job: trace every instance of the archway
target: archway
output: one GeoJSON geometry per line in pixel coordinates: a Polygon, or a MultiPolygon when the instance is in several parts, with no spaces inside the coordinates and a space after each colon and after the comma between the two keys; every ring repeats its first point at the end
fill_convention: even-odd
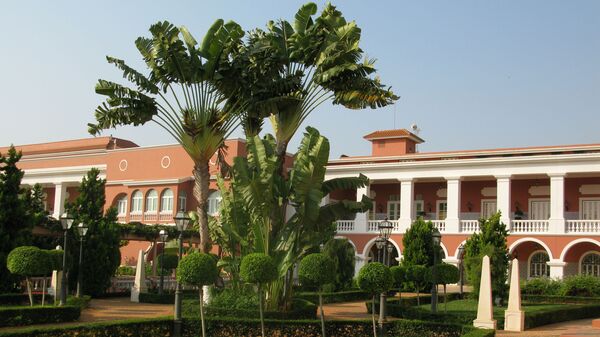
{"type": "MultiPolygon", "coordinates": [[[[378,249],[376,242],[377,242],[377,238],[374,238],[366,244],[365,249],[363,253],[364,257],[368,259],[369,262],[383,262],[383,257],[384,249],[378,249]]],[[[400,255],[401,251],[397,243],[392,239],[388,239],[391,244],[389,250],[386,251],[389,261],[388,266],[394,266],[399,265],[398,259],[400,255]]]]}
{"type": "Polygon", "coordinates": [[[590,275],[600,277],[600,250],[600,242],[590,238],[580,238],[573,241],[566,245],[561,254],[561,261],[565,262],[564,276],[568,276],[582,274],[590,275]]]}
{"type": "Polygon", "coordinates": [[[534,238],[523,238],[514,242],[509,248],[509,254],[512,258],[516,258],[519,262],[519,275],[520,279],[528,279],[542,277],[549,277],[550,273],[550,268],[547,263],[552,259],[552,253],[548,246],[541,240],[534,238]]]}

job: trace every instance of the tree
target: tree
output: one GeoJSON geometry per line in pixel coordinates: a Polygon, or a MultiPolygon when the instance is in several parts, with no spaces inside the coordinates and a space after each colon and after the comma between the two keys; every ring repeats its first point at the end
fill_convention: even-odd
{"type": "MultiPolygon", "coordinates": [[[[271,135],[267,135],[262,139],[258,136],[247,139],[248,158],[235,157],[232,173],[231,183],[228,187],[220,183],[222,202],[220,222],[226,241],[227,256],[234,257],[251,252],[261,252],[272,257],[277,267],[278,276],[275,282],[267,285],[268,297],[267,306],[273,310],[286,310],[291,302],[292,290],[292,269],[305,255],[318,249],[319,245],[333,238],[335,231],[335,221],[372,208],[372,201],[365,196],[360,202],[344,200],[326,205],[321,204],[323,198],[335,190],[358,188],[368,184],[368,179],[363,176],[325,180],[325,169],[329,156],[329,141],[315,129],[308,127],[291,168],[285,177],[278,174],[279,160],[274,139],[271,135]],[[283,200],[289,201],[294,213],[289,219],[280,207],[283,200]]],[[[236,270],[233,266],[229,270],[236,270]]]]}
{"type": "MultiPolygon", "coordinates": [[[[444,263],[439,264],[429,268],[429,275],[432,275],[432,268],[436,268],[436,284],[442,284],[444,289],[444,311],[447,312],[447,294],[446,292],[447,288],[447,284],[451,284],[459,282],[459,269],[455,266],[450,264],[444,263]]],[[[433,282],[433,279],[430,280],[433,282]]]]}
{"type": "Polygon", "coordinates": [[[199,293],[200,310],[201,320],[201,332],[203,337],[206,336],[203,305],[204,301],[203,286],[213,284],[218,276],[218,270],[216,265],[216,261],[212,256],[203,253],[193,252],[180,260],[177,270],[177,280],[182,283],[199,287],[199,293]]]}
{"type": "MultiPolygon", "coordinates": [[[[93,168],[86,174],[78,188],[79,195],[74,203],[68,203],[65,207],[68,213],[74,215],[74,225],[69,234],[71,243],[67,251],[68,259],[72,261],[79,261],[79,251],[80,245],[76,244],[81,239],[74,229],[80,222],[88,226],[87,234],[83,243],[83,260],[82,264],[83,272],[82,289],[83,293],[95,296],[102,294],[109,288],[111,279],[120,263],[120,233],[117,224],[116,209],[112,207],[104,212],[105,198],[105,186],[106,180],[99,177],[99,171],[93,168]]],[[[79,263],[74,263],[69,272],[69,283],[73,289],[76,285],[79,268],[79,263]]]]}
{"type": "Polygon", "coordinates": [[[479,294],[479,290],[481,273],[481,265],[483,256],[488,255],[490,259],[492,285],[492,289],[494,296],[501,299],[505,297],[507,290],[508,265],[509,259],[508,250],[506,242],[508,234],[505,224],[500,221],[500,211],[488,218],[480,220],[480,232],[472,235],[465,243],[465,269],[469,280],[472,285],[475,294],[479,294]]]}
{"type": "Polygon", "coordinates": [[[351,286],[355,270],[355,252],[353,247],[346,238],[335,238],[328,241],[324,246],[323,253],[330,257],[334,261],[336,273],[335,274],[335,289],[339,291],[347,288],[351,286]]]}
{"type": "Polygon", "coordinates": [[[207,205],[210,178],[209,161],[216,152],[221,168],[225,168],[224,155],[225,147],[224,142],[234,129],[237,121],[237,116],[243,108],[243,103],[239,102],[232,103],[217,89],[217,82],[227,76],[221,72],[221,68],[229,68],[230,53],[240,48],[241,39],[244,34],[240,26],[234,22],[225,23],[220,18],[211,26],[200,45],[185,27],[177,27],[166,21],[156,23],[150,27],[151,38],[140,37],[134,42],[145,62],[149,72],[147,76],[129,66],[122,60],[108,56],[106,60],[122,71],[124,76],[135,88],[128,87],[101,79],[96,86],[96,93],[107,97],[106,102],[96,108],[95,114],[96,124],[89,123],[89,132],[95,135],[106,129],[122,125],[141,125],[151,121],[156,123],[168,132],[183,147],[194,163],[193,173],[195,180],[193,193],[198,202],[198,209],[202,251],[208,253],[211,247],[209,240],[207,205]]]}
{"type": "Polygon", "coordinates": [[[434,246],[432,240],[432,235],[434,227],[431,221],[426,222],[422,218],[418,218],[408,229],[403,237],[403,244],[404,248],[403,255],[403,265],[408,266],[416,265],[429,266],[433,265],[434,253],[434,246]]]}
{"type": "Polygon", "coordinates": [[[337,273],[336,267],[334,261],[326,255],[322,253],[315,253],[308,255],[301,260],[298,273],[301,283],[310,286],[318,286],[320,314],[321,318],[322,336],[325,337],[326,333],[325,328],[322,295],[324,285],[333,282],[337,273]]]}
{"type": "Polygon", "coordinates": [[[262,289],[263,285],[276,279],[278,274],[276,265],[271,257],[262,253],[255,253],[245,256],[242,260],[240,270],[240,274],[243,280],[249,283],[257,284],[258,288],[259,302],[259,310],[260,316],[262,337],[265,337],[265,333],[263,311],[263,307],[264,297],[262,289]]]}
{"type": "Polygon", "coordinates": [[[28,211],[24,196],[25,192],[21,187],[21,181],[25,173],[16,166],[22,156],[12,145],[5,156],[0,153],[0,292],[14,291],[14,285],[18,283],[19,279],[7,271],[7,255],[16,247],[30,244],[31,240],[31,232],[32,226],[31,215],[28,211]]]}
{"type": "Polygon", "coordinates": [[[26,279],[27,290],[31,306],[33,306],[32,286],[31,288],[30,276],[38,276],[46,274],[47,266],[52,265],[48,254],[36,247],[30,246],[22,246],[14,249],[8,254],[7,261],[7,267],[10,272],[14,274],[24,276],[26,279]]]}
{"type": "Polygon", "coordinates": [[[375,337],[377,336],[375,320],[375,301],[376,295],[387,291],[392,287],[393,281],[393,277],[388,267],[378,262],[372,262],[374,263],[369,263],[362,267],[358,274],[357,281],[359,288],[371,294],[372,298],[372,318],[373,332],[375,337]]]}
{"type": "Polygon", "coordinates": [[[400,265],[396,266],[394,266],[390,268],[390,270],[393,276],[394,282],[394,286],[398,288],[399,289],[400,299],[401,297],[401,292],[404,285],[408,280],[408,278],[407,267],[400,265]]]}
{"type": "Polygon", "coordinates": [[[427,284],[426,279],[427,267],[420,265],[408,265],[406,270],[407,276],[407,280],[413,283],[414,286],[417,293],[417,304],[420,305],[420,290],[427,284]]]}

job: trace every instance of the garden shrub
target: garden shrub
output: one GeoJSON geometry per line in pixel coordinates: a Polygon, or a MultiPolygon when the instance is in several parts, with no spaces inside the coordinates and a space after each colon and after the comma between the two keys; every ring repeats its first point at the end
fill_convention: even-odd
{"type": "Polygon", "coordinates": [[[239,289],[233,289],[227,288],[220,290],[215,290],[212,295],[210,302],[207,307],[210,308],[234,309],[253,310],[259,306],[258,297],[255,291],[249,287],[242,287],[239,289]]]}
{"type": "Polygon", "coordinates": [[[84,295],[80,297],[71,296],[67,298],[67,300],[66,304],[69,305],[73,306],[77,306],[83,309],[88,307],[91,300],[91,296],[87,295],[84,295]]]}
{"type": "Polygon", "coordinates": [[[544,295],[534,295],[522,294],[522,300],[524,303],[539,304],[595,304],[600,303],[600,297],[594,297],[572,296],[562,296],[554,295],[550,296],[544,295]]]}
{"type": "Polygon", "coordinates": [[[550,308],[532,312],[525,312],[525,329],[528,329],[536,327],[559,322],[590,318],[595,318],[600,316],[600,304],[590,304],[577,306],[572,305],[559,308],[550,308]]]}
{"type": "Polygon", "coordinates": [[[389,327],[387,335],[393,336],[410,337],[436,337],[440,336],[449,337],[459,337],[466,331],[470,329],[470,327],[463,327],[463,325],[446,323],[411,320],[399,320],[394,322],[394,324],[389,327]]]}
{"type": "MultiPolygon", "coordinates": [[[[346,290],[348,291],[332,292],[325,292],[322,294],[323,298],[323,303],[327,304],[331,303],[335,303],[357,301],[366,300],[370,299],[371,295],[367,292],[362,290],[346,290]]],[[[314,303],[318,303],[318,293],[314,292],[299,292],[294,294],[295,297],[304,299],[314,303]]]]}
{"type": "Polygon", "coordinates": [[[117,268],[116,275],[119,276],[134,276],[136,272],[135,268],[134,268],[130,266],[121,266],[117,268]]]}
{"type": "Polygon", "coordinates": [[[473,330],[469,331],[460,336],[463,337],[494,337],[495,335],[495,330],[487,329],[471,329],[473,330]]]}
{"type": "Polygon", "coordinates": [[[57,307],[50,306],[44,307],[29,307],[25,306],[21,307],[8,307],[0,308],[0,327],[15,326],[19,326],[35,324],[66,322],[77,320],[80,316],[81,310],[80,306],[66,305],[67,306],[57,307]]]}
{"type": "Polygon", "coordinates": [[[6,262],[7,269],[13,274],[24,276],[26,277],[27,289],[30,301],[30,305],[33,306],[32,285],[31,287],[30,277],[35,276],[45,275],[49,268],[53,263],[51,260],[50,255],[46,253],[46,251],[33,246],[22,246],[14,249],[9,253],[6,262]]]}
{"type": "MultiPolygon", "coordinates": [[[[287,319],[315,319],[317,316],[317,307],[314,303],[301,299],[296,298],[292,300],[292,305],[291,309],[284,311],[267,311],[263,312],[264,317],[270,319],[287,319]]],[[[217,307],[212,304],[206,307],[206,315],[212,317],[246,318],[251,319],[259,318],[261,316],[257,306],[249,309],[241,309],[217,307]]],[[[183,317],[195,319],[199,316],[198,299],[185,299],[183,302],[183,317]]]]}
{"type": "MultiPolygon", "coordinates": [[[[8,293],[4,294],[0,294],[0,307],[4,306],[29,304],[29,298],[27,294],[17,293],[8,293]]],[[[34,303],[41,302],[41,294],[34,294],[33,297],[34,303]]]]}
{"type": "Polygon", "coordinates": [[[328,256],[334,261],[336,273],[335,274],[335,280],[332,286],[335,289],[327,289],[327,292],[339,291],[343,289],[347,289],[351,287],[355,270],[355,253],[353,247],[346,238],[335,238],[328,241],[324,246],[323,253],[328,256]]]}
{"type": "Polygon", "coordinates": [[[563,279],[562,284],[561,291],[560,295],[565,296],[600,296],[600,278],[592,276],[584,275],[577,275],[575,276],[570,276],[563,279]]]}
{"type": "Polygon", "coordinates": [[[562,281],[543,277],[539,277],[541,278],[536,278],[525,281],[521,286],[521,290],[523,294],[536,295],[561,295],[562,281]]]}

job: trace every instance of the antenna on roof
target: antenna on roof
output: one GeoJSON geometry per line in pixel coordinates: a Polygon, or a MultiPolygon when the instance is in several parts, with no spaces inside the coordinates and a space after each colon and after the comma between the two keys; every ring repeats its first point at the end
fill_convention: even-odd
{"type": "Polygon", "coordinates": [[[419,134],[421,130],[416,123],[412,123],[410,127],[412,132],[416,135],[420,135],[419,134]]]}

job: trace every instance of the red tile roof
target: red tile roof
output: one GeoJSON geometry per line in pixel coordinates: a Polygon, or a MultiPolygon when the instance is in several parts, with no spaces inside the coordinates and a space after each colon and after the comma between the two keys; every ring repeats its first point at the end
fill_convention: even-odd
{"type": "MultiPolygon", "coordinates": [[[[91,150],[111,149],[137,147],[138,145],[130,141],[118,138],[107,136],[109,137],[100,137],[81,139],[36,144],[20,145],[16,145],[15,148],[23,153],[23,155],[30,155],[67,152],[91,150]]],[[[0,147],[0,153],[4,154],[8,152],[9,147],[0,147]]]]}
{"type": "Polygon", "coordinates": [[[363,138],[369,140],[381,139],[390,138],[410,138],[419,143],[425,142],[419,137],[406,129],[393,129],[391,130],[381,130],[375,131],[369,134],[364,136],[363,138]]]}

